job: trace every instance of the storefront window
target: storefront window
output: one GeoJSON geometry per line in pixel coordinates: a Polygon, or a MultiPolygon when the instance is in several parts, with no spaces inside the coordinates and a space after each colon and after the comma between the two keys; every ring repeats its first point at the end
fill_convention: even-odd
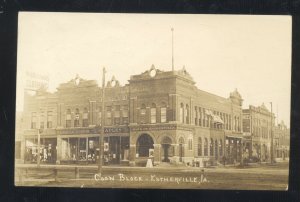
{"type": "Polygon", "coordinates": [[[89,162],[93,162],[92,163],[99,159],[99,138],[97,137],[92,137],[88,138],[88,155],[87,157],[89,162]]]}
{"type": "Polygon", "coordinates": [[[37,161],[38,151],[37,153],[38,143],[37,138],[33,138],[31,139],[26,139],[25,142],[25,156],[24,156],[26,164],[27,163],[36,163],[37,161]]]}

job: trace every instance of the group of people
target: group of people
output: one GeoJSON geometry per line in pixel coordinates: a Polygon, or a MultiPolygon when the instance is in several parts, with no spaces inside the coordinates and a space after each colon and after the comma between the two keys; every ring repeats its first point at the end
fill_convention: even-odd
{"type": "Polygon", "coordinates": [[[51,163],[55,160],[54,155],[54,151],[51,147],[51,145],[47,146],[49,147],[41,147],[39,153],[37,147],[28,148],[26,149],[25,158],[25,162],[32,163],[36,163],[37,161],[38,156],[39,154],[40,162],[51,163]]]}

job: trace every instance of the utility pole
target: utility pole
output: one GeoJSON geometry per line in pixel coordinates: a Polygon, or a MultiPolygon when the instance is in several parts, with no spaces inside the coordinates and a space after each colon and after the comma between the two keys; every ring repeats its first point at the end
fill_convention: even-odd
{"type": "Polygon", "coordinates": [[[102,79],[102,103],[101,120],[101,133],[99,135],[99,158],[98,171],[100,175],[102,172],[103,159],[104,147],[104,126],[105,120],[104,111],[105,93],[105,75],[106,71],[104,66],[103,68],[102,79]]]}
{"type": "Polygon", "coordinates": [[[172,71],[174,71],[174,43],[173,36],[174,28],[171,28],[172,34],[172,71]]]}
{"type": "Polygon", "coordinates": [[[271,164],[275,163],[274,162],[274,152],[273,149],[274,151],[273,146],[274,148],[273,141],[273,115],[272,106],[272,102],[270,102],[271,106],[271,164]]]}

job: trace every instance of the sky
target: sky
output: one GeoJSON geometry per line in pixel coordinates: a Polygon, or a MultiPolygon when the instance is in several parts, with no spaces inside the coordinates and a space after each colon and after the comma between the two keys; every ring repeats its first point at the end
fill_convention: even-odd
{"type": "Polygon", "coordinates": [[[243,108],[248,108],[249,104],[257,106],[264,103],[270,111],[270,102],[273,102],[273,110],[279,121],[283,120],[286,124],[290,125],[291,61],[291,26],[292,20],[290,16],[221,15],[177,14],[139,14],[61,13],[31,12],[19,12],[18,35],[17,85],[17,111],[22,111],[26,71],[34,72],[49,77],[49,91],[54,92],[60,83],[68,82],[78,74],[82,79],[97,80],[100,87],[102,76],[102,67],[107,69],[106,80],[110,80],[113,74],[122,85],[127,83],[131,75],[139,74],[150,69],[152,64],[157,68],[164,71],[170,71],[172,67],[172,35],[171,28],[174,27],[174,66],[176,71],[185,66],[186,70],[191,74],[199,89],[227,98],[236,87],[244,100],[243,108]]]}

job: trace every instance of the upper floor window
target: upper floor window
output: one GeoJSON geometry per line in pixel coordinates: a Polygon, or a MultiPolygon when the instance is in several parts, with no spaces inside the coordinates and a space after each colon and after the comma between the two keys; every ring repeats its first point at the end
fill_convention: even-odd
{"type": "Polygon", "coordinates": [[[153,103],[151,107],[151,112],[150,110],[151,116],[151,123],[156,123],[156,105],[153,103]]]}
{"type": "Polygon", "coordinates": [[[181,103],[180,108],[179,115],[179,119],[180,123],[184,123],[184,107],[183,103],[181,103]]]}
{"type": "Polygon", "coordinates": [[[140,122],[142,123],[146,123],[146,108],[145,104],[142,104],[140,111],[140,122]]]}
{"type": "Polygon", "coordinates": [[[80,109],[76,108],[75,113],[74,123],[74,127],[79,127],[79,116],[80,118],[79,114],[79,110],[80,109]]]}
{"type": "Polygon", "coordinates": [[[122,120],[123,124],[127,124],[128,122],[128,105],[123,105],[122,108],[122,120]]]}
{"type": "Polygon", "coordinates": [[[111,125],[112,123],[111,107],[112,106],[107,106],[106,109],[106,123],[107,125],[111,125]]]}
{"type": "Polygon", "coordinates": [[[190,122],[189,116],[190,112],[189,109],[189,105],[186,105],[186,109],[185,114],[186,123],[189,124],[190,122]]]}
{"type": "Polygon", "coordinates": [[[208,156],[208,140],[206,137],[204,140],[204,156],[208,156]]]}
{"type": "Polygon", "coordinates": [[[162,103],[161,110],[161,123],[165,123],[167,120],[167,111],[166,104],[164,103],[162,103]]]}
{"type": "Polygon", "coordinates": [[[52,128],[52,124],[53,120],[52,121],[53,116],[52,111],[48,111],[47,114],[47,128],[52,128]]]}
{"type": "Polygon", "coordinates": [[[71,110],[69,109],[67,109],[66,116],[66,128],[70,128],[71,126],[71,110]]]}
{"type": "Polygon", "coordinates": [[[31,129],[36,129],[37,120],[36,113],[36,112],[32,112],[31,117],[31,129]]]}
{"type": "Polygon", "coordinates": [[[45,123],[44,125],[45,122],[45,119],[44,112],[41,112],[40,119],[40,129],[44,129],[45,125],[44,127],[45,123]]]}
{"type": "Polygon", "coordinates": [[[199,120],[198,121],[199,126],[202,126],[202,116],[203,118],[202,112],[202,108],[199,107],[198,116],[199,120]]]}
{"type": "Polygon", "coordinates": [[[88,112],[87,108],[84,108],[83,115],[83,124],[82,122],[83,126],[84,127],[88,127],[88,123],[89,125],[88,120],[88,112]]]}
{"type": "Polygon", "coordinates": [[[116,105],[115,107],[114,116],[114,124],[119,125],[120,123],[120,105],[116,105]]]}
{"type": "Polygon", "coordinates": [[[98,111],[98,120],[97,121],[100,126],[101,126],[102,122],[102,108],[100,107],[98,111]]]}
{"type": "Polygon", "coordinates": [[[195,112],[194,117],[195,115],[194,121],[195,119],[195,125],[198,125],[198,109],[199,108],[195,107],[195,112]]]}

